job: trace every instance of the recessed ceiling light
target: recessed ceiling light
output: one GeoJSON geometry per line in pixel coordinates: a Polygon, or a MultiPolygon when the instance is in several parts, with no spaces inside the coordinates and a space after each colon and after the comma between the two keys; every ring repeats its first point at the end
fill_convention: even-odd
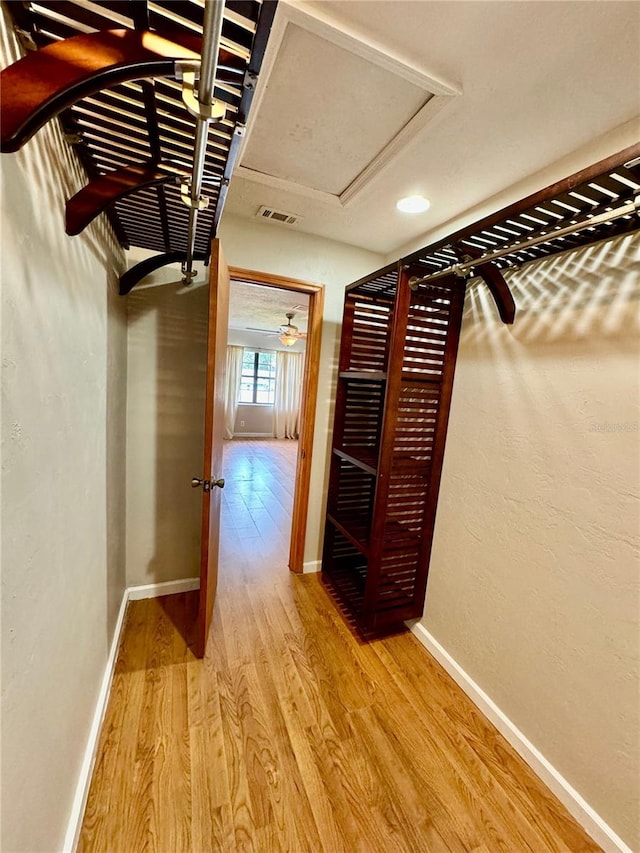
{"type": "Polygon", "coordinates": [[[430,206],[430,201],[424,197],[419,195],[404,197],[398,201],[396,205],[397,209],[405,213],[421,213],[427,211],[430,206]]]}

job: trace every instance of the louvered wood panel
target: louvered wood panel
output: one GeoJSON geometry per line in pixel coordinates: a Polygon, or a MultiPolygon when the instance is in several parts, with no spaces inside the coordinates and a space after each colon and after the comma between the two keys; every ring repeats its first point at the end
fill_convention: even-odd
{"type": "Polygon", "coordinates": [[[394,442],[393,467],[394,472],[407,468],[413,471],[421,470],[425,464],[430,464],[439,408],[439,385],[414,382],[402,382],[398,407],[397,422],[394,442]]]}
{"type": "Polygon", "coordinates": [[[398,272],[396,267],[385,269],[373,279],[360,282],[355,286],[348,289],[345,300],[344,323],[350,332],[345,341],[348,352],[342,353],[341,362],[343,369],[355,371],[385,372],[387,368],[389,341],[395,297],[397,290],[398,272]]]}
{"type": "Polygon", "coordinates": [[[362,370],[385,371],[387,366],[387,360],[390,320],[392,304],[386,300],[382,302],[359,295],[353,295],[349,300],[349,307],[353,314],[352,336],[349,368],[355,370],[362,370]]]}
{"type": "Polygon", "coordinates": [[[416,289],[409,288],[410,277],[424,275],[424,267],[387,269],[347,289],[336,416],[322,577],[330,583],[343,607],[351,602],[351,613],[364,634],[380,633],[422,614],[428,565],[464,297],[464,284],[452,276],[432,284],[422,284],[416,289]]]}
{"type": "Polygon", "coordinates": [[[419,548],[401,553],[389,555],[382,559],[380,578],[377,596],[377,625],[394,624],[415,616],[415,601],[418,572],[417,562],[419,554],[419,548]]]}
{"type": "Polygon", "coordinates": [[[449,325],[451,302],[451,292],[442,287],[432,287],[416,292],[410,306],[402,369],[403,375],[411,374],[440,381],[443,371],[447,333],[449,325]]]}
{"type": "Polygon", "coordinates": [[[340,445],[341,449],[352,454],[366,463],[375,467],[379,448],[380,429],[384,396],[384,383],[354,380],[345,382],[344,427],[342,431],[340,445]]]}
{"type": "Polygon", "coordinates": [[[411,296],[403,355],[402,374],[395,424],[391,469],[387,500],[380,573],[376,593],[376,621],[378,625],[420,615],[424,594],[422,579],[427,573],[421,569],[422,542],[427,521],[435,445],[438,438],[438,425],[440,418],[441,393],[449,334],[457,335],[457,322],[451,323],[454,306],[454,290],[446,286],[422,287],[411,296]]]}
{"type": "Polygon", "coordinates": [[[362,551],[367,551],[372,510],[375,488],[375,477],[371,474],[344,458],[339,458],[334,461],[333,473],[334,485],[334,497],[331,503],[330,511],[333,519],[351,538],[359,543],[362,551]]]}
{"type": "Polygon", "coordinates": [[[367,561],[361,552],[343,535],[341,531],[334,528],[330,528],[325,539],[325,550],[330,558],[327,562],[330,566],[328,570],[332,585],[341,604],[349,610],[356,620],[362,617],[367,574],[367,561]]]}

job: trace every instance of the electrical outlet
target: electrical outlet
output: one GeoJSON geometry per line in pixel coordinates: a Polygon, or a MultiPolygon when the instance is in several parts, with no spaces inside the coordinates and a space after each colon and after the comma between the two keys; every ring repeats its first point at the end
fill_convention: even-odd
{"type": "Polygon", "coordinates": [[[245,425],[245,421],[243,420],[241,420],[239,425],[241,426],[239,427],[244,427],[245,425]]]}

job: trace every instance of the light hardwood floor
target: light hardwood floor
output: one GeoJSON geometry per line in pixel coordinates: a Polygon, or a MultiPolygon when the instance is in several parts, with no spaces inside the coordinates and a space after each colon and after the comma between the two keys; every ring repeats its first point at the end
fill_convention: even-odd
{"type": "Polygon", "coordinates": [[[207,655],[203,661],[194,659],[187,642],[196,611],[196,592],[130,604],[80,841],[81,853],[113,853],[215,851],[392,853],[399,850],[426,853],[574,853],[599,850],[412,635],[408,633],[364,644],[347,628],[316,575],[291,576],[286,567],[295,447],[293,442],[237,442],[227,445],[219,591],[207,655]]]}

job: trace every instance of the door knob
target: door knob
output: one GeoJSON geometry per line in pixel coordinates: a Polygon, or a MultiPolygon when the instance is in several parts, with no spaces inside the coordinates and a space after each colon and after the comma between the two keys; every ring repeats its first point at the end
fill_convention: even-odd
{"type": "Polygon", "coordinates": [[[223,489],[226,481],[222,478],[211,481],[207,479],[201,479],[196,477],[192,477],[191,484],[192,488],[196,488],[202,486],[204,491],[209,492],[213,486],[223,489]]]}

